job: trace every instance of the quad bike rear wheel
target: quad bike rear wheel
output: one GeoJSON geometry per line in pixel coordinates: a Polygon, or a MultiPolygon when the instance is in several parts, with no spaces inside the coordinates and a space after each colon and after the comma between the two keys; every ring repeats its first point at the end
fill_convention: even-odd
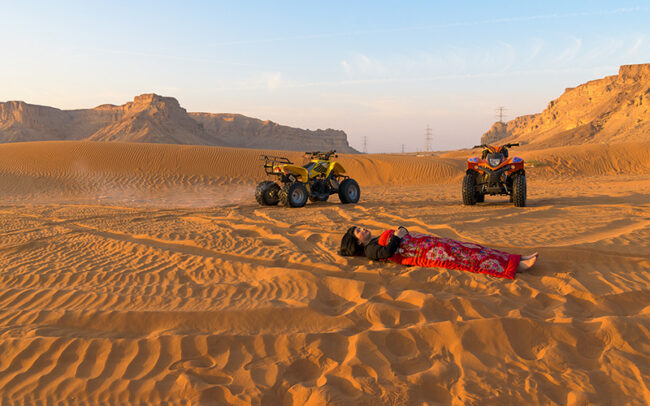
{"type": "Polygon", "coordinates": [[[281,188],[277,183],[270,181],[263,181],[257,185],[255,192],[255,198],[257,202],[261,205],[277,205],[280,200],[279,193],[281,188]]]}
{"type": "Polygon", "coordinates": [[[515,207],[524,207],[526,204],[526,179],[524,174],[517,174],[513,181],[512,200],[515,207]]]}
{"type": "Polygon", "coordinates": [[[477,202],[477,194],[475,190],[476,176],[474,172],[470,172],[465,175],[463,179],[462,189],[463,205],[475,205],[477,202]]]}
{"type": "Polygon", "coordinates": [[[288,207],[302,207],[306,204],[309,194],[305,186],[300,182],[292,182],[290,183],[286,183],[279,192],[280,202],[283,206],[288,207]]]}
{"type": "Polygon", "coordinates": [[[340,200],[343,204],[352,203],[358,203],[360,196],[360,188],[357,182],[353,179],[347,178],[340,183],[338,192],[340,200]]]}

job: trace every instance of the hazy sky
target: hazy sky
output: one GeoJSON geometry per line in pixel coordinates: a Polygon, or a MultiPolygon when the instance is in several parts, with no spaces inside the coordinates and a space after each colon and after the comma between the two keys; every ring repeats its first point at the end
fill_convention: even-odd
{"type": "Polygon", "coordinates": [[[368,152],[390,152],[423,150],[426,125],[432,128],[434,149],[451,149],[472,146],[496,119],[496,107],[506,106],[506,119],[542,111],[551,100],[561,95],[565,88],[617,73],[621,64],[650,63],[650,1],[330,1],[228,1],[0,1],[0,101],[18,100],[65,109],[93,107],[102,103],[123,104],[139,94],[152,92],[176,98],[189,112],[236,113],[301,128],[334,128],[346,131],[350,144],[360,150],[366,136],[368,152]]]}

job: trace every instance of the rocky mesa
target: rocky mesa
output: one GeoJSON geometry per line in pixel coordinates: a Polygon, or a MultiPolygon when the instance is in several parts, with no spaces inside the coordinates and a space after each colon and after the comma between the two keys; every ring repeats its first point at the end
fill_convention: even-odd
{"type": "Polygon", "coordinates": [[[112,142],[130,142],[222,146],[249,148],[289,150],[325,150],[334,149],[343,153],[358,153],[348,144],[346,132],[330,129],[312,131],[280,125],[271,121],[265,121],[236,114],[189,113],[173,97],[165,97],[154,94],[145,94],[135,97],[133,101],[120,106],[106,104],[90,109],[64,110],[17,101],[0,103],[0,143],[60,140],[82,140],[112,142]]]}
{"type": "Polygon", "coordinates": [[[622,65],[619,70],[619,74],[588,82],[573,88],[568,88],[560,97],[551,101],[542,113],[518,117],[506,123],[498,122],[481,138],[481,143],[510,142],[517,142],[534,144],[539,147],[548,147],[594,143],[608,143],[646,141],[650,139],[650,64],[622,65]]]}

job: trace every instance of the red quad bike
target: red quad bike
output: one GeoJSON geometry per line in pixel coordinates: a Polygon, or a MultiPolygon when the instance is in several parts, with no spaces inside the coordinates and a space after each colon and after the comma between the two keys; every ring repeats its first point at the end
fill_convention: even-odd
{"type": "Polygon", "coordinates": [[[518,157],[508,158],[508,148],[520,145],[508,143],[501,146],[495,146],[483,144],[472,148],[483,148],[481,159],[477,157],[469,158],[467,163],[468,167],[462,185],[463,204],[472,206],[478,202],[484,202],[485,195],[508,195],[516,207],[524,207],[526,203],[526,182],[523,159],[518,157]]]}

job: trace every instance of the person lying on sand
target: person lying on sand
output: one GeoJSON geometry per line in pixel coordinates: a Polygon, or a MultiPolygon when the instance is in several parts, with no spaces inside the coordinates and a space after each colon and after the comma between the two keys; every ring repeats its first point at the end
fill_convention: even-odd
{"type": "Polygon", "coordinates": [[[340,254],[346,256],[364,256],[376,260],[388,260],[405,265],[414,265],[426,267],[437,267],[489,274],[495,276],[513,279],[516,273],[524,271],[533,266],[538,256],[537,252],[527,256],[522,256],[492,249],[478,244],[457,241],[450,239],[415,233],[410,233],[405,228],[400,226],[397,231],[393,230],[386,230],[379,237],[373,238],[369,230],[363,227],[351,226],[341,240],[340,254]]]}

